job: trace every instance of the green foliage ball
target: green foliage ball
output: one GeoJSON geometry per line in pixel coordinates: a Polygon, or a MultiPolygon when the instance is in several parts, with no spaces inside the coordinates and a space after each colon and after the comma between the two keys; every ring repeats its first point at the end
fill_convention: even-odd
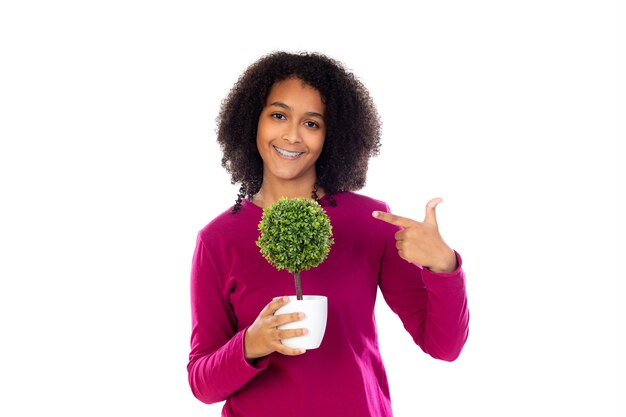
{"type": "Polygon", "coordinates": [[[279,270],[285,269],[292,273],[304,271],[316,266],[325,260],[334,241],[332,237],[332,227],[327,214],[316,201],[299,198],[288,199],[283,197],[277,202],[263,210],[263,215],[258,227],[260,236],[256,243],[261,249],[261,255],[279,270]]]}

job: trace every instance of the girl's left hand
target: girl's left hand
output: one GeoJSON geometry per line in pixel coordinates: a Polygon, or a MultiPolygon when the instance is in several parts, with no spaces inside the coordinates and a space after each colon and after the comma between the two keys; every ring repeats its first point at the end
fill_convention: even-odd
{"type": "Polygon", "coordinates": [[[389,213],[375,211],[371,214],[378,219],[403,228],[395,234],[396,244],[400,257],[410,262],[421,265],[436,273],[453,272],[457,267],[457,261],[455,253],[444,241],[439,233],[435,209],[437,205],[443,201],[441,198],[434,198],[427,203],[424,221],[420,222],[389,213]]]}

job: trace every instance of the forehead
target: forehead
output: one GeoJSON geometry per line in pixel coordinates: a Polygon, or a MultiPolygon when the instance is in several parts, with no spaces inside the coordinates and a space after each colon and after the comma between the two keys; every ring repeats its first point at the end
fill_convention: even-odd
{"type": "Polygon", "coordinates": [[[319,91],[298,78],[289,78],[276,82],[271,88],[266,101],[266,105],[270,105],[275,102],[281,102],[293,108],[302,108],[303,110],[320,112],[324,110],[324,106],[319,91]]]}

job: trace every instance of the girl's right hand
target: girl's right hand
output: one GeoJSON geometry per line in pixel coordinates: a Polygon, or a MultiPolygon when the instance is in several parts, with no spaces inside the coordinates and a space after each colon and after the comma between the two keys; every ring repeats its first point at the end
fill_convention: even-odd
{"type": "Polygon", "coordinates": [[[304,335],[308,333],[307,329],[302,328],[296,329],[287,329],[281,330],[276,327],[284,324],[301,320],[305,317],[303,313],[293,313],[273,315],[278,309],[288,303],[289,299],[287,296],[275,299],[264,308],[254,322],[247,330],[244,338],[245,352],[245,358],[250,362],[257,358],[262,357],[274,352],[292,356],[303,354],[307,350],[301,349],[288,348],[281,343],[281,339],[285,339],[304,335]]]}

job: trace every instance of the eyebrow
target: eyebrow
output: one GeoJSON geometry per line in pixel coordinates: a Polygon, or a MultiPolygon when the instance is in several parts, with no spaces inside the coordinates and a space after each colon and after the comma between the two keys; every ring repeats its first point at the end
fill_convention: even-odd
{"type": "MultiPolygon", "coordinates": [[[[272,103],[271,102],[270,106],[275,106],[283,108],[287,110],[292,110],[291,107],[286,104],[282,102],[277,101],[272,103]]],[[[324,116],[322,114],[315,112],[306,112],[306,115],[313,117],[316,117],[322,120],[324,120],[324,116]]]]}

